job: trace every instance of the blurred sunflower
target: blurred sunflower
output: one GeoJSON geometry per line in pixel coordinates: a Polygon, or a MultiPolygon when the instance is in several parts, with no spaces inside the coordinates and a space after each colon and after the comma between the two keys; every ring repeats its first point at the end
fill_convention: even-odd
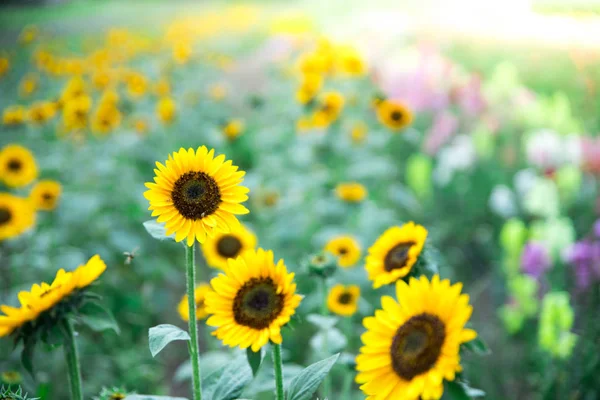
{"type": "Polygon", "coordinates": [[[18,39],[20,43],[24,44],[28,44],[36,40],[39,34],[39,30],[37,26],[33,25],[28,25],[23,28],[20,34],[18,39]]]}
{"type": "Polygon", "coordinates": [[[338,259],[338,264],[342,267],[350,267],[356,264],[360,258],[361,252],[360,244],[352,236],[339,236],[329,240],[325,246],[324,250],[334,254],[338,259]]]}
{"type": "Polygon", "coordinates": [[[365,139],[368,131],[368,127],[364,122],[360,121],[354,124],[351,129],[350,136],[353,143],[358,144],[362,143],[365,139]]]}
{"type": "Polygon", "coordinates": [[[328,126],[337,120],[342,111],[345,101],[343,96],[338,92],[327,92],[322,95],[320,103],[313,115],[313,124],[317,127],[323,128],[328,126]]]}
{"type": "Polygon", "coordinates": [[[108,103],[102,103],[96,110],[92,117],[91,125],[93,130],[98,133],[103,134],[109,133],[119,127],[122,118],[122,114],[117,107],[108,103]]]}
{"type": "Polygon", "coordinates": [[[156,108],[156,113],[160,121],[167,124],[172,122],[175,118],[177,109],[175,101],[170,97],[163,97],[158,101],[156,108]]]}
{"type": "Polygon", "coordinates": [[[378,288],[386,284],[392,283],[408,274],[417,260],[423,248],[428,232],[424,227],[411,221],[405,224],[400,227],[396,226],[390,228],[383,233],[369,249],[365,267],[369,275],[369,279],[373,281],[373,287],[378,288]]]}
{"type": "Polygon", "coordinates": [[[355,182],[349,182],[345,183],[341,183],[336,186],[335,192],[338,198],[344,201],[353,203],[360,202],[365,199],[368,194],[367,190],[364,186],[359,183],[355,182]]]}
{"type": "Polygon", "coordinates": [[[409,284],[398,280],[396,290],[398,302],[388,296],[382,297],[382,310],[376,311],[375,316],[364,318],[363,323],[367,330],[361,337],[364,345],[356,359],[358,373],[356,381],[369,399],[420,400],[440,399],[443,393],[443,380],[454,380],[457,372],[461,371],[459,350],[461,344],[476,338],[477,334],[473,329],[465,329],[465,325],[471,316],[472,311],[467,294],[461,294],[462,284],[450,285],[449,280],[440,281],[439,275],[435,275],[430,282],[424,275],[418,280],[412,277],[409,284]]]}
{"type": "Polygon", "coordinates": [[[133,126],[135,130],[139,135],[143,135],[147,133],[149,129],[149,125],[146,119],[142,118],[138,118],[134,121],[133,126]]]}
{"type": "Polygon", "coordinates": [[[39,79],[37,75],[33,74],[27,74],[20,83],[19,90],[21,96],[27,97],[34,93],[37,89],[39,85],[39,79]]]}
{"type": "Polygon", "coordinates": [[[9,71],[10,67],[10,62],[8,58],[6,57],[0,57],[0,78],[4,76],[9,71]]]}
{"type": "Polygon", "coordinates": [[[62,115],[64,126],[67,130],[72,130],[83,129],[87,127],[90,112],[92,105],[92,101],[90,97],[86,95],[73,97],[64,104],[62,115]]]}
{"type": "Polygon", "coordinates": [[[34,284],[29,292],[25,291],[19,292],[19,296],[20,308],[11,307],[6,305],[0,306],[0,310],[6,315],[0,315],[0,337],[8,335],[31,321],[35,320],[45,312],[51,309],[65,299],[81,289],[83,289],[92,283],[103,273],[106,268],[105,264],[98,255],[94,255],[85,265],[80,265],[77,269],[71,272],[66,272],[63,268],[58,271],[51,285],[44,282],[40,284],[34,284]]]}
{"type": "Polygon", "coordinates": [[[257,242],[256,236],[242,225],[241,225],[227,233],[217,232],[214,237],[208,237],[202,246],[202,250],[207,263],[210,267],[223,269],[227,268],[229,258],[235,258],[247,249],[255,249],[257,242]]]}
{"type": "Polygon", "coordinates": [[[412,113],[406,105],[388,99],[382,101],[377,104],[377,114],[380,121],[388,128],[394,130],[399,130],[411,124],[413,119],[412,113]]]}
{"type": "Polygon", "coordinates": [[[37,164],[33,155],[28,149],[22,146],[14,144],[9,144],[0,150],[0,178],[7,186],[16,188],[28,185],[37,178],[38,174],[37,164]]]}
{"type": "Polygon", "coordinates": [[[232,119],[223,126],[222,131],[226,138],[230,141],[234,140],[243,133],[244,129],[244,124],[242,120],[238,119],[232,119]]]}
{"type": "Polygon", "coordinates": [[[209,89],[209,95],[212,99],[216,101],[220,101],[224,99],[227,95],[227,89],[224,85],[220,84],[213,84],[209,89]]]}
{"type": "Polygon", "coordinates": [[[127,90],[129,95],[134,98],[139,98],[145,95],[147,91],[148,87],[148,79],[143,74],[136,72],[131,72],[126,75],[125,79],[127,86],[127,90]]]}
{"type": "Polygon", "coordinates": [[[163,77],[155,84],[154,89],[155,94],[159,97],[163,97],[168,96],[171,94],[171,85],[168,79],[163,77]]]}
{"type": "Polygon", "coordinates": [[[40,210],[50,211],[56,208],[61,194],[61,187],[60,183],[52,180],[42,180],[37,182],[30,192],[29,199],[32,203],[35,209],[40,210]]]}
{"type": "MultiPolygon", "coordinates": [[[[200,320],[206,318],[208,314],[205,307],[205,301],[206,293],[211,291],[210,284],[202,283],[197,285],[194,296],[196,307],[196,319],[200,320]]],[[[187,321],[189,320],[188,295],[185,295],[180,302],[178,306],[178,312],[183,321],[187,321]]]]}
{"type": "Polygon", "coordinates": [[[244,171],[238,171],[238,166],[233,166],[231,161],[225,162],[225,155],[214,157],[214,149],[209,151],[204,145],[195,151],[191,148],[186,151],[182,148],[171,155],[164,165],[157,162],[155,183],[146,183],[146,187],[150,189],[143,194],[149,201],[153,216],[158,216],[158,223],[166,222],[167,235],[176,234],[175,238],[178,242],[186,238],[188,246],[193,245],[195,238],[202,244],[207,237],[212,237],[218,232],[227,232],[240,226],[235,214],[245,214],[249,212],[241,203],[247,200],[248,189],[240,185],[243,180],[244,171]]]}
{"type": "Polygon", "coordinates": [[[3,124],[11,126],[22,124],[25,120],[27,111],[25,107],[18,105],[14,105],[8,107],[4,109],[3,114],[3,124]]]}
{"type": "Polygon", "coordinates": [[[61,94],[60,98],[63,104],[78,98],[86,95],[86,85],[84,80],[79,76],[75,76],[68,81],[61,94]]]}
{"type": "Polygon", "coordinates": [[[338,284],[331,288],[327,300],[327,304],[329,311],[335,314],[343,316],[351,316],[356,313],[358,306],[358,301],[360,297],[360,288],[355,285],[343,286],[345,285],[338,284]]]}
{"type": "Polygon", "coordinates": [[[255,353],[270,340],[277,344],[281,344],[282,340],[280,329],[288,322],[298,306],[303,297],[295,293],[296,285],[293,281],[294,273],[288,273],[282,259],[275,265],[273,253],[260,248],[256,250],[248,250],[234,260],[230,258],[228,266],[223,273],[210,281],[214,291],[206,294],[206,310],[211,315],[206,324],[217,328],[212,334],[230,347],[251,348],[255,353]]]}
{"type": "Polygon", "coordinates": [[[0,193],[0,241],[17,237],[34,225],[35,221],[35,213],[31,203],[25,199],[6,193],[0,193]]]}
{"type": "Polygon", "coordinates": [[[296,93],[296,98],[298,102],[302,104],[306,104],[313,100],[321,88],[323,84],[323,79],[321,75],[316,73],[305,73],[302,77],[302,81],[300,86],[296,93]]]}
{"type": "Polygon", "coordinates": [[[57,111],[55,103],[48,101],[40,101],[42,102],[37,102],[31,105],[28,111],[28,116],[27,118],[31,123],[39,125],[42,124],[51,119],[55,116],[57,111]]]}

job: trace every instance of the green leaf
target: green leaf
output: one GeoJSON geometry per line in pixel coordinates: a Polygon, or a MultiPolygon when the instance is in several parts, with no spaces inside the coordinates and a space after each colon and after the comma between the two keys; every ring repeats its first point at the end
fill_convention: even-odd
{"type": "Polygon", "coordinates": [[[188,400],[188,399],[180,397],[162,396],[146,395],[134,394],[126,397],[125,400],[188,400]]]}
{"type": "Polygon", "coordinates": [[[339,318],[332,316],[324,316],[317,314],[310,314],[305,318],[320,330],[328,330],[332,328],[339,320],[339,318]]]}
{"type": "Polygon", "coordinates": [[[189,341],[190,337],[187,332],[173,325],[167,324],[163,324],[156,326],[149,329],[149,346],[152,356],[154,357],[169,343],[176,340],[182,340],[189,341]]]}
{"type": "Polygon", "coordinates": [[[444,384],[444,398],[449,398],[453,400],[470,400],[474,398],[479,398],[485,396],[485,392],[479,389],[471,388],[467,383],[456,380],[454,381],[446,381],[444,384]]]}
{"type": "Polygon", "coordinates": [[[35,339],[31,339],[25,338],[24,342],[24,346],[21,355],[21,360],[22,364],[25,369],[32,377],[34,376],[33,367],[33,360],[35,347],[36,343],[35,339]]]}
{"type": "Polygon", "coordinates": [[[491,351],[483,340],[478,337],[468,342],[462,344],[462,346],[465,350],[469,351],[478,355],[487,355],[491,354],[491,351]]]}
{"type": "Polygon", "coordinates": [[[258,352],[251,351],[253,350],[250,347],[246,349],[246,355],[248,363],[251,368],[253,376],[256,376],[257,374],[265,354],[262,347],[258,352]]]}
{"type": "Polygon", "coordinates": [[[121,332],[112,314],[109,310],[98,304],[93,302],[87,302],[79,311],[78,321],[87,326],[94,331],[99,332],[111,329],[118,334],[121,332]]]}
{"type": "Polygon", "coordinates": [[[251,382],[253,378],[252,371],[245,357],[239,356],[230,363],[221,368],[204,378],[202,383],[203,393],[203,398],[214,400],[234,400],[238,399],[247,384],[251,382]]]}
{"type": "Polygon", "coordinates": [[[309,366],[300,372],[290,383],[287,389],[286,400],[310,400],[337,360],[339,356],[339,353],[326,359],[320,361],[309,366]]]}
{"type": "Polygon", "coordinates": [[[165,240],[175,240],[175,234],[167,236],[166,231],[164,224],[160,224],[155,220],[150,220],[143,223],[143,225],[147,232],[154,238],[162,241],[165,240]]]}

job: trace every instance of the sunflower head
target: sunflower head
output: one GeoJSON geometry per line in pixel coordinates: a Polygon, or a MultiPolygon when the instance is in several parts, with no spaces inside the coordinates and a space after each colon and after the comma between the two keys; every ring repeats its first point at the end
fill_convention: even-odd
{"type": "Polygon", "coordinates": [[[36,185],[31,190],[29,198],[36,209],[40,210],[49,211],[54,210],[58,203],[62,189],[60,183],[52,180],[43,180],[36,183],[36,185]]]}
{"type": "Polygon", "coordinates": [[[201,244],[209,237],[214,237],[217,232],[228,232],[240,226],[235,214],[245,214],[249,212],[241,203],[247,200],[248,189],[240,185],[243,180],[244,171],[238,171],[238,166],[233,166],[231,161],[225,161],[225,155],[214,157],[214,151],[202,146],[195,151],[191,148],[187,150],[181,148],[178,152],[174,152],[164,164],[156,163],[154,183],[145,183],[148,190],[143,194],[149,201],[153,216],[157,216],[159,223],[165,223],[167,236],[175,233],[175,240],[179,242],[186,238],[188,246],[192,246],[196,238],[201,244]]]}
{"type": "MultiPolygon", "coordinates": [[[[206,293],[211,291],[210,284],[202,283],[197,285],[195,292],[196,316],[196,320],[205,319],[208,315],[206,311],[205,304],[205,299],[206,293]]],[[[188,297],[189,296],[185,295],[180,302],[178,306],[178,312],[183,321],[189,321],[189,312],[188,297]]]]}
{"type": "Polygon", "coordinates": [[[398,301],[388,296],[382,297],[382,310],[377,310],[375,316],[364,318],[363,323],[367,330],[361,337],[363,345],[356,360],[358,373],[356,380],[365,394],[371,398],[408,399],[440,399],[443,393],[443,380],[454,380],[457,372],[461,371],[459,350],[461,344],[474,339],[477,335],[475,331],[464,328],[472,313],[468,294],[461,294],[462,284],[451,285],[448,280],[441,281],[437,274],[429,281],[424,275],[419,279],[411,278],[409,283],[398,281],[396,291],[398,301]]]}
{"type": "Polygon", "coordinates": [[[293,281],[294,273],[288,273],[283,261],[274,262],[273,252],[260,249],[248,250],[235,259],[230,259],[224,273],[211,280],[212,292],[206,294],[206,310],[211,315],[207,321],[208,326],[218,327],[212,334],[231,347],[251,348],[256,352],[269,341],[280,344],[282,340],[280,329],[288,322],[298,306],[302,297],[296,293],[296,285],[293,281]]]}
{"type": "Polygon", "coordinates": [[[0,177],[7,186],[12,187],[20,187],[28,185],[38,177],[38,168],[34,157],[30,150],[22,146],[14,144],[8,144],[0,150],[0,177]]]}
{"type": "Polygon", "coordinates": [[[207,263],[210,267],[223,269],[227,268],[229,258],[235,258],[241,254],[246,250],[253,249],[256,247],[257,240],[255,235],[241,224],[227,233],[221,232],[216,233],[213,237],[208,237],[201,247],[207,263]]]}
{"type": "Polygon", "coordinates": [[[336,186],[335,192],[338,198],[346,202],[353,203],[357,203],[363,201],[367,197],[368,193],[367,189],[359,183],[355,182],[349,182],[345,183],[341,183],[336,186]]]}
{"type": "Polygon", "coordinates": [[[338,263],[340,266],[345,268],[350,267],[356,264],[360,258],[361,252],[360,244],[352,236],[339,236],[330,240],[325,246],[324,250],[330,252],[338,258],[338,263]]]}
{"type": "Polygon", "coordinates": [[[31,202],[25,199],[6,193],[0,193],[0,242],[4,240],[14,238],[20,235],[32,227],[35,223],[35,211],[31,202]]]}
{"type": "Polygon", "coordinates": [[[177,108],[175,101],[169,96],[166,96],[161,98],[157,104],[156,109],[156,113],[160,121],[166,124],[173,122],[176,116],[177,108]]]}
{"type": "Polygon", "coordinates": [[[351,316],[356,313],[358,306],[358,301],[360,297],[360,288],[355,285],[343,286],[345,285],[338,284],[331,288],[327,300],[327,304],[328,308],[332,313],[343,316],[351,316]]]}
{"type": "Polygon", "coordinates": [[[243,133],[245,127],[243,121],[239,119],[232,119],[223,126],[222,131],[225,137],[230,141],[234,140],[243,133]]]}
{"type": "Polygon", "coordinates": [[[26,116],[27,112],[26,108],[20,105],[14,105],[8,107],[4,109],[3,114],[3,124],[5,125],[12,126],[22,124],[26,120],[26,116]]]}
{"type": "Polygon", "coordinates": [[[377,106],[377,114],[380,121],[388,128],[396,131],[404,128],[412,123],[413,119],[412,113],[408,107],[402,103],[389,100],[382,100],[377,106]]]}
{"type": "Polygon", "coordinates": [[[368,255],[366,259],[366,269],[369,275],[369,279],[373,281],[373,287],[378,288],[382,286],[393,282],[408,275],[422,251],[428,232],[423,226],[409,222],[399,227],[392,227],[385,231],[368,250],[368,255]]]}

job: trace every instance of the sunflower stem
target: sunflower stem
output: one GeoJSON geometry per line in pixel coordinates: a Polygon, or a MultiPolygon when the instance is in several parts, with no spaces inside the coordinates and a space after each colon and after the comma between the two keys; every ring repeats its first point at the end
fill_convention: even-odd
{"type": "MultiPolygon", "coordinates": [[[[328,316],[329,312],[327,304],[328,292],[327,284],[325,276],[321,280],[321,287],[323,299],[322,308],[321,312],[323,316],[328,316]]],[[[324,399],[328,399],[330,391],[330,383],[329,374],[324,378],[323,383],[322,394],[324,399]]],[[[322,351],[325,357],[329,356],[328,355],[328,333],[327,329],[322,331],[323,339],[322,351]]]]}
{"type": "Polygon", "coordinates": [[[195,264],[195,245],[186,247],[187,289],[189,316],[189,322],[188,320],[190,339],[191,339],[189,347],[192,367],[193,399],[196,400],[201,400],[202,396],[201,391],[201,376],[199,358],[197,321],[196,316],[195,289],[196,289],[195,264]]]}
{"type": "Polygon", "coordinates": [[[277,395],[276,400],[285,400],[284,390],[283,385],[283,372],[281,352],[281,344],[273,344],[273,350],[272,352],[274,368],[276,384],[276,391],[277,395]]]}
{"type": "Polygon", "coordinates": [[[82,382],[78,352],[74,330],[71,321],[67,319],[64,319],[63,324],[65,339],[64,345],[65,349],[65,356],[67,364],[69,377],[69,381],[71,393],[71,400],[83,400],[82,382]]]}

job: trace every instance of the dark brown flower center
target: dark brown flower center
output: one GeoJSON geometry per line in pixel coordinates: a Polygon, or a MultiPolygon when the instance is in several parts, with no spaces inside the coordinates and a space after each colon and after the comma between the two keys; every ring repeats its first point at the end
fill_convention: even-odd
{"type": "Polygon", "coordinates": [[[192,171],[184,174],[175,182],[171,195],[175,207],[180,213],[184,217],[188,219],[197,220],[214,213],[218,208],[221,202],[220,190],[215,180],[207,174],[203,172],[196,172],[192,171]]]}
{"type": "Polygon", "coordinates": [[[6,224],[10,222],[12,218],[12,214],[10,210],[10,209],[3,207],[1,208],[0,209],[0,225],[2,225],[6,224]]]}
{"type": "Polygon", "coordinates": [[[348,292],[343,292],[343,293],[339,295],[338,300],[339,303],[345,305],[349,304],[352,302],[353,298],[352,294],[348,292]]]}
{"type": "Polygon", "coordinates": [[[239,324],[256,329],[263,329],[269,326],[280,314],[283,308],[284,302],[284,295],[281,293],[277,294],[277,287],[271,278],[252,278],[240,288],[234,300],[233,312],[235,321],[239,324]]]}
{"type": "Polygon", "coordinates": [[[52,201],[54,197],[53,194],[46,192],[42,194],[42,199],[46,202],[50,202],[52,201]]]}
{"type": "Polygon", "coordinates": [[[408,255],[410,248],[416,243],[412,242],[404,242],[398,244],[391,249],[386,255],[384,261],[384,267],[386,271],[390,272],[396,269],[400,269],[405,267],[408,259],[408,255]]]}
{"type": "Polygon", "coordinates": [[[425,313],[412,317],[402,325],[398,329],[393,339],[390,350],[393,369],[399,376],[406,380],[411,380],[416,376],[421,374],[429,370],[434,366],[440,355],[445,338],[445,325],[437,316],[425,313]]]}
{"type": "Polygon", "coordinates": [[[242,244],[240,240],[236,237],[232,235],[225,235],[217,242],[217,252],[222,256],[226,258],[233,258],[237,256],[242,248],[242,244]]]}
{"type": "Polygon", "coordinates": [[[403,116],[402,112],[398,110],[395,110],[391,112],[390,117],[393,121],[398,122],[400,122],[401,121],[403,116]]]}
{"type": "Polygon", "coordinates": [[[349,250],[345,247],[340,247],[338,250],[338,254],[341,255],[345,255],[349,253],[349,250]]]}
{"type": "Polygon", "coordinates": [[[111,397],[108,399],[113,400],[122,400],[126,398],[126,395],[121,393],[113,393],[113,394],[109,396],[111,397]]]}
{"type": "Polygon", "coordinates": [[[15,172],[20,171],[23,165],[20,159],[12,159],[8,162],[7,166],[10,171],[15,172]]]}

